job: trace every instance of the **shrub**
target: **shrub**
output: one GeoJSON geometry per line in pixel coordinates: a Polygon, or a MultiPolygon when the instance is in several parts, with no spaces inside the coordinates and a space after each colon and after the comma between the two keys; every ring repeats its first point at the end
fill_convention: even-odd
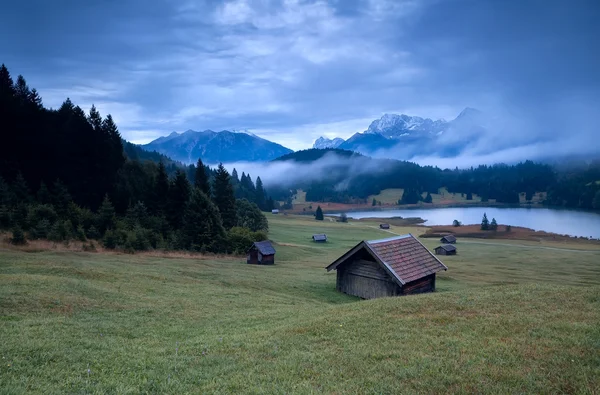
{"type": "Polygon", "coordinates": [[[458,227],[462,225],[461,224],[458,220],[455,220],[457,219],[453,220],[453,225],[454,227],[458,227]]]}
{"type": "Polygon", "coordinates": [[[89,245],[84,243],[82,246],[83,250],[83,251],[90,252],[96,252],[97,250],[95,244],[92,242],[90,242],[89,245]]]}
{"type": "Polygon", "coordinates": [[[15,245],[22,245],[26,244],[26,240],[25,235],[23,231],[20,227],[16,226],[12,231],[12,237],[10,240],[11,243],[15,245]]]}
{"type": "Polygon", "coordinates": [[[507,225],[505,229],[506,232],[511,232],[512,230],[512,229],[511,225],[507,225]]]}
{"type": "Polygon", "coordinates": [[[36,227],[42,220],[46,220],[50,223],[54,223],[59,218],[53,206],[46,204],[42,205],[31,206],[28,211],[27,217],[27,221],[30,227],[36,227]]]}
{"type": "Polygon", "coordinates": [[[349,222],[348,221],[348,219],[346,213],[341,213],[339,221],[345,223],[349,222]]]}
{"type": "Polygon", "coordinates": [[[237,227],[233,227],[228,233],[228,243],[230,252],[241,254],[245,253],[252,244],[253,242],[266,240],[267,236],[266,232],[262,231],[252,232],[247,228],[237,227]]]}
{"type": "Polygon", "coordinates": [[[127,242],[125,247],[131,246],[134,250],[139,251],[144,251],[150,249],[149,235],[150,231],[139,226],[136,226],[133,232],[129,233],[127,242]]]}

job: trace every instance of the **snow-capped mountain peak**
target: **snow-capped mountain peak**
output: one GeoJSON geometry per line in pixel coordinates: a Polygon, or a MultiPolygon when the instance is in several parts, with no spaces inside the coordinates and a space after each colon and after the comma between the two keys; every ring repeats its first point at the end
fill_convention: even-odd
{"type": "Polygon", "coordinates": [[[344,144],[344,140],[340,138],[328,139],[330,138],[320,137],[314,143],[312,147],[316,149],[335,148],[339,147],[343,142],[344,144]]]}

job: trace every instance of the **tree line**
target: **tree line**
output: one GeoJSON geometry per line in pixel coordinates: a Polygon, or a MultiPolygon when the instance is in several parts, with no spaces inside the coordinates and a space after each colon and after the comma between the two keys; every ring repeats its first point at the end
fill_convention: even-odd
{"type": "Polygon", "coordinates": [[[484,202],[492,199],[499,203],[514,204],[519,203],[521,193],[525,193],[525,200],[531,201],[536,193],[543,192],[545,197],[543,203],[549,205],[595,210],[600,210],[600,161],[593,161],[568,170],[558,169],[550,165],[528,161],[512,165],[503,164],[483,165],[466,169],[442,169],[431,166],[421,166],[412,162],[370,158],[359,154],[341,150],[325,150],[312,149],[286,155],[279,160],[294,160],[300,163],[314,162],[329,154],[329,164],[318,176],[299,182],[288,188],[278,188],[275,194],[279,199],[285,201],[294,188],[306,190],[307,201],[350,203],[367,203],[368,196],[378,194],[382,189],[401,188],[405,191],[398,204],[413,204],[421,201],[432,202],[431,194],[437,194],[441,188],[445,188],[451,193],[460,193],[466,195],[466,200],[472,200],[475,194],[484,202]],[[356,168],[363,169],[372,169],[374,171],[355,173],[356,168]],[[339,160],[333,161],[331,155],[335,155],[339,160]]]}
{"type": "Polygon", "coordinates": [[[82,240],[100,240],[105,248],[122,248],[128,251],[144,250],[152,248],[193,250],[220,253],[242,252],[254,241],[265,239],[269,224],[260,208],[267,209],[272,203],[258,177],[256,185],[244,174],[244,186],[236,193],[236,182],[222,165],[210,170],[199,158],[197,165],[185,166],[157,153],[148,153],[123,140],[111,116],[103,117],[93,105],[87,114],[67,98],[58,110],[45,108],[37,91],[30,89],[22,75],[14,81],[3,64],[0,68],[0,126],[3,142],[0,146],[0,229],[13,231],[12,239],[17,243],[30,239],[45,238],[55,241],[82,240]]]}

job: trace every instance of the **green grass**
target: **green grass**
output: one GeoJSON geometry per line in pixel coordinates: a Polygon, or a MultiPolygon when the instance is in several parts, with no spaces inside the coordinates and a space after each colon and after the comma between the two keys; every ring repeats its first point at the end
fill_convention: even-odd
{"type": "MultiPolygon", "coordinates": [[[[391,236],[377,229],[375,224],[318,222],[308,218],[270,215],[271,237],[277,244],[276,265],[271,267],[246,266],[244,258],[194,259],[64,252],[25,253],[0,249],[0,393],[423,393],[559,393],[597,393],[600,389],[600,250],[572,252],[557,244],[557,250],[511,242],[483,244],[459,240],[459,256],[442,258],[450,270],[438,277],[438,292],[426,295],[365,301],[335,292],[335,273],[326,273],[323,267],[361,240],[391,236]],[[309,237],[316,232],[327,232],[331,242],[314,245],[309,237]]],[[[391,228],[391,232],[420,234],[419,228],[391,228]]],[[[428,248],[436,245],[435,240],[423,239],[428,248]]]]}
{"type": "MultiPolygon", "coordinates": [[[[478,195],[474,194],[472,200],[466,200],[466,194],[454,193],[449,193],[445,188],[441,188],[437,194],[432,194],[432,203],[436,204],[479,203],[481,199],[478,195]]],[[[372,202],[373,199],[380,201],[384,204],[396,205],[401,198],[404,190],[400,188],[383,189],[379,194],[368,196],[368,202],[372,202]]],[[[421,195],[425,198],[426,192],[421,195]]]]}

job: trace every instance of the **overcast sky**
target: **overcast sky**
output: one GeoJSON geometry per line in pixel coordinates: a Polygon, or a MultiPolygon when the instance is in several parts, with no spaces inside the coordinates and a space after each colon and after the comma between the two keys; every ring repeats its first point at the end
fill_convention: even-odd
{"type": "Polygon", "coordinates": [[[600,103],[600,0],[363,0],[299,1],[79,0],[5,0],[0,15],[0,63],[5,63],[15,78],[20,73],[41,93],[46,106],[58,107],[67,96],[86,110],[94,102],[103,115],[112,113],[124,138],[141,144],[173,131],[248,129],[258,135],[294,149],[308,148],[320,136],[347,138],[385,113],[404,113],[426,117],[452,119],[467,105],[492,113],[508,113],[527,118],[529,124],[540,124],[546,135],[563,134],[568,137],[572,130],[596,122],[600,103]]]}

